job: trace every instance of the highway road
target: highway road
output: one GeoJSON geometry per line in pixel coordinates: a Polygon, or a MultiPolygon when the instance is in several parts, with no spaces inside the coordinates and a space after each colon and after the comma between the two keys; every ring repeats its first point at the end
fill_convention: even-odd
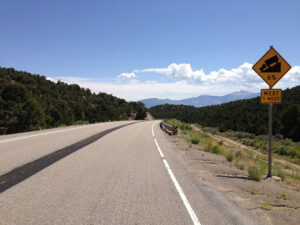
{"type": "Polygon", "coordinates": [[[195,224],[259,224],[246,212],[240,209],[222,194],[199,181],[187,168],[170,146],[164,133],[160,130],[158,121],[137,122],[133,121],[123,121],[70,127],[4,136],[0,137],[0,170],[1,174],[0,185],[5,185],[6,179],[15,179],[19,176],[24,176],[22,180],[6,187],[0,194],[0,224],[6,225],[15,224],[90,224],[168,224],[172,225],[195,224]],[[66,156],[56,159],[55,153],[59,152],[70,151],[66,156]],[[51,156],[52,163],[46,165],[40,158],[49,159],[45,155],[51,156]],[[28,168],[37,170],[34,174],[25,175],[28,168]],[[19,169],[21,173],[13,173],[19,169]]]}

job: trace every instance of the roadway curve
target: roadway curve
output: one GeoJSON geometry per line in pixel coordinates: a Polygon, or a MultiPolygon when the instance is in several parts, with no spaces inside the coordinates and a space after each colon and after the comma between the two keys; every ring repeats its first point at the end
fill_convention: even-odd
{"type": "Polygon", "coordinates": [[[87,126],[79,129],[69,128],[59,129],[1,137],[0,142],[0,170],[2,174],[14,168],[29,162],[87,137],[114,127],[131,123],[130,125],[110,132],[98,140],[63,158],[0,194],[0,224],[111,224],[181,224],[258,224],[247,213],[238,208],[222,194],[202,183],[187,169],[185,165],[171,148],[159,126],[157,120],[139,123],[127,122],[106,123],[87,126]],[[170,168],[182,193],[179,195],[178,188],[174,184],[174,178],[171,179],[170,173],[166,168],[166,163],[170,168]],[[191,211],[195,213],[196,219],[192,218],[191,211]],[[182,192],[188,203],[184,202],[182,192]],[[157,150],[159,145],[161,153],[157,150]],[[153,123],[155,125],[152,133],[153,123]]]}

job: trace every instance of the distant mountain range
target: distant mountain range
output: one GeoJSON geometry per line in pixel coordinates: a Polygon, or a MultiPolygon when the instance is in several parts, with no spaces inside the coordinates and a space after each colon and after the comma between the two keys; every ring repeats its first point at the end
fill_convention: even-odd
{"type": "Polygon", "coordinates": [[[201,95],[197,97],[194,97],[180,100],[162,99],[155,98],[151,98],[140,100],[140,101],[144,103],[147,108],[151,108],[153,106],[166,104],[181,105],[189,105],[197,107],[200,107],[210,105],[215,105],[237,100],[253,98],[258,96],[261,94],[257,93],[252,93],[247,91],[241,90],[242,91],[235,92],[222,96],[201,95]]]}

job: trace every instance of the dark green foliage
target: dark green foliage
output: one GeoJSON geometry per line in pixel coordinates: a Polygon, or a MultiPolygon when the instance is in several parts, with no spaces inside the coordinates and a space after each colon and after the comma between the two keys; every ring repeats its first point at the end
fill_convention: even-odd
{"type": "Polygon", "coordinates": [[[146,110],[143,103],[140,103],[137,108],[137,113],[135,119],[136,120],[142,120],[147,116],[146,111],[146,110]]]}
{"type": "Polygon", "coordinates": [[[17,71],[12,68],[0,68],[0,133],[13,133],[60,126],[82,123],[90,123],[107,121],[126,120],[130,118],[144,119],[146,115],[146,110],[142,102],[127,102],[124,100],[105,93],[94,94],[88,89],[82,88],[76,84],[69,85],[59,81],[56,83],[48,80],[43,76],[37,75],[33,75],[27,72],[17,71]]]}
{"type": "MultiPolygon", "coordinates": [[[[220,132],[228,131],[228,130],[248,132],[257,135],[267,134],[268,128],[268,106],[260,104],[260,97],[251,99],[235,101],[219,105],[196,108],[192,106],[178,105],[161,105],[150,108],[150,113],[156,118],[175,118],[186,123],[197,123],[205,127],[218,127],[220,132]]],[[[283,91],[283,99],[282,104],[273,105],[273,134],[282,134],[284,138],[290,138],[294,141],[300,141],[300,85],[291,89],[287,89],[283,91]]],[[[252,144],[256,147],[255,143],[252,144]]]]}
{"type": "Polygon", "coordinates": [[[232,153],[228,153],[226,156],[226,159],[230,162],[232,162],[234,158],[234,155],[232,153]]]}
{"type": "Polygon", "coordinates": [[[224,153],[223,149],[219,146],[217,145],[213,145],[210,143],[208,143],[208,144],[205,148],[204,150],[208,152],[211,152],[215,154],[220,154],[220,155],[224,154],[224,153]]]}
{"type": "Polygon", "coordinates": [[[294,140],[300,137],[300,105],[297,105],[295,104],[290,106],[284,111],[281,118],[282,124],[282,133],[285,137],[289,137],[294,140]]]}
{"type": "Polygon", "coordinates": [[[191,142],[194,144],[198,144],[200,140],[198,135],[194,134],[191,138],[191,142]]]}

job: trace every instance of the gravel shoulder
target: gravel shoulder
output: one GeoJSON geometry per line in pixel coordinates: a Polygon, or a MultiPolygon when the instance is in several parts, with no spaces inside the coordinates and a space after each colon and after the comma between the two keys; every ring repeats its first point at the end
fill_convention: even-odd
{"type": "MultiPolygon", "coordinates": [[[[296,188],[288,185],[284,182],[270,178],[268,179],[263,179],[259,182],[249,179],[247,171],[241,170],[236,168],[233,163],[228,162],[225,157],[208,152],[203,151],[202,147],[198,145],[191,145],[179,136],[169,136],[165,134],[167,138],[173,147],[173,150],[186,165],[191,172],[195,174],[197,178],[214,189],[224,194],[234,201],[238,206],[250,212],[253,216],[257,218],[264,224],[275,224],[273,225],[289,224],[296,225],[300,224],[300,193],[296,188]]],[[[233,142],[230,144],[239,144],[233,142]]]]}

